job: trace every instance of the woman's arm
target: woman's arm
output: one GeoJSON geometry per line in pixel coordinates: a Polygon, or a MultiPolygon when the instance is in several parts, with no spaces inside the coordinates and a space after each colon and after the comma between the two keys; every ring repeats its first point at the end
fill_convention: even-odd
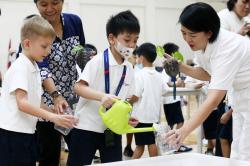
{"type": "MultiPolygon", "coordinates": [[[[69,106],[67,102],[63,96],[61,95],[59,95],[55,97],[52,96],[55,109],[58,113],[63,113],[63,110],[67,107],[69,106]]],[[[49,77],[43,80],[43,86],[47,92],[51,95],[53,92],[57,91],[56,87],[54,83],[54,80],[50,77],[49,77]]]]}
{"type": "Polygon", "coordinates": [[[206,81],[210,81],[211,77],[203,68],[199,67],[194,67],[181,63],[179,65],[180,69],[180,73],[181,72],[189,76],[199,80],[206,81]]]}
{"type": "Polygon", "coordinates": [[[174,144],[178,143],[178,144],[182,143],[187,136],[196,128],[204,122],[205,120],[214,109],[215,108],[217,107],[222,100],[226,93],[226,91],[222,90],[209,90],[208,95],[206,99],[203,103],[199,108],[198,110],[191,119],[184,123],[183,127],[182,127],[178,130],[176,132],[174,131],[167,133],[167,142],[171,143],[169,144],[174,144]]]}

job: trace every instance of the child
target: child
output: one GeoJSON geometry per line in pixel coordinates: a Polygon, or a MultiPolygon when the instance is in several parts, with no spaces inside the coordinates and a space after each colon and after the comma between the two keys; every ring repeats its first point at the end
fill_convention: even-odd
{"type": "MultiPolygon", "coordinates": [[[[160,113],[162,101],[162,95],[167,92],[167,85],[163,82],[161,74],[157,72],[153,66],[153,63],[157,56],[156,52],[156,48],[153,44],[149,43],[144,43],[137,49],[136,53],[139,57],[139,62],[143,65],[143,69],[135,73],[135,79],[136,77],[135,86],[135,91],[133,95],[130,100],[131,103],[134,103],[134,110],[133,108],[132,116],[138,119],[139,123],[136,127],[152,127],[153,123],[159,122],[160,117],[160,113]]],[[[149,157],[158,156],[157,149],[155,142],[155,137],[153,132],[147,132],[143,133],[135,133],[136,148],[132,157],[133,159],[137,159],[141,157],[144,151],[145,145],[148,145],[149,157]]]]}
{"type": "Polygon", "coordinates": [[[38,67],[35,61],[41,61],[49,54],[52,43],[55,37],[55,32],[50,24],[40,16],[35,16],[25,21],[21,29],[21,42],[23,51],[20,53],[20,57],[11,65],[4,78],[0,103],[0,165],[3,166],[15,165],[22,166],[36,166],[36,158],[35,151],[36,153],[35,137],[34,135],[38,118],[37,117],[46,119],[64,127],[70,128],[76,125],[76,120],[73,116],[67,115],[58,115],[40,108],[42,91],[40,72],[38,67]]]}
{"type": "Polygon", "coordinates": [[[122,160],[122,147],[121,136],[110,132],[103,123],[98,111],[99,107],[102,105],[107,108],[111,106],[116,98],[125,99],[130,97],[130,91],[132,90],[133,80],[133,69],[131,64],[127,60],[129,56],[131,56],[139,37],[140,27],[138,20],[130,11],[125,11],[119,13],[108,20],[106,27],[107,38],[109,43],[109,47],[104,52],[100,53],[90,60],[85,67],[79,79],[75,85],[75,91],[80,97],[76,110],[76,114],[79,118],[79,124],[72,130],[71,145],[69,151],[69,155],[67,163],[68,166],[79,166],[92,164],[91,163],[97,149],[99,149],[101,161],[103,163],[107,162],[120,161],[122,160]]]}
{"type": "MultiPolygon", "coordinates": [[[[180,96],[176,96],[178,97],[174,100],[172,96],[168,97],[166,97],[162,100],[164,100],[164,106],[163,104],[165,116],[168,123],[171,129],[173,129],[173,128],[176,123],[176,129],[178,129],[183,126],[184,120],[184,118],[182,112],[180,96]]],[[[163,46],[165,53],[166,53],[170,55],[175,52],[179,50],[179,46],[173,43],[167,43],[163,46]]],[[[183,152],[187,152],[192,150],[193,149],[184,145],[181,145],[179,149],[177,151],[178,153],[183,152]]],[[[163,75],[168,85],[168,86],[172,87],[173,85],[172,81],[171,83],[171,78],[165,74],[164,76],[164,70],[163,75]]],[[[176,84],[177,87],[183,87],[184,85],[184,81],[179,78],[178,77],[176,84]]]]}
{"type": "MultiPolygon", "coordinates": [[[[133,155],[133,151],[131,146],[132,144],[133,137],[133,133],[130,133],[126,134],[126,145],[124,149],[123,154],[124,156],[129,157],[131,158],[133,155]]],[[[136,48],[133,52],[131,57],[129,57],[128,61],[131,63],[134,69],[134,73],[135,72],[139,69],[136,70],[136,64],[137,66],[136,62],[137,58],[136,57],[136,48]]]]}

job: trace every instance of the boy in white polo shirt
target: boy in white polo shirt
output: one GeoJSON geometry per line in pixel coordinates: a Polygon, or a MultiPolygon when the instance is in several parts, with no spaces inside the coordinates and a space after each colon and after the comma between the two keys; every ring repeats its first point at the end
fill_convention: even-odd
{"type": "Polygon", "coordinates": [[[72,116],[66,115],[58,115],[40,108],[42,91],[40,73],[36,61],[42,61],[47,56],[50,51],[51,45],[54,39],[55,35],[54,29],[46,20],[39,16],[35,16],[25,20],[21,30],[21,42],[23,50],[19,57],[8,70],[4,78],[0,101],[0,166],[36,166],[36,154],[35,156],[36,149],[35,138],[34,134],[38,117],[46,119],[64,127],[74,127],[76,119],[72,116]]]}
{"type": "MultiPolygon", "coordinates": [[[[152,127],[153,123],[159,122],[160,118],[160,113],[162,102],[162,97],[167,91],[167,84],[163,81],[161,73],[157,72],[153,66],[153,62],[155,61],[157,55],[156,52],[156,48],[153,44],[149,43],[143,43],[136,51],[137,56],[139,56],[139,62],[143,65],[143,69],[135,73],[135,89],[134,93],[129,102],[134,103],[133,108],[132,116],[138,119],[139,123],[136,127],[152,127]]],[[[143,154],[145,145],[148,145],[149,156],[152,157],[158,155],[156,146],[155,141],[155,137],[153,132],[147,132],[143,133],[135,133],[136,148],[132,157],[134,159],[140,158],[143,154]]]]}
{"type": "Polygon", "coordinates": [[[68,166],[79,166],[91,164],[97,149],[99,149],[101,161],[102,163],[107,162],[119,161],[122,160],[122,151],[121,136],[107,131],[98,112],[98,110],[102,103],[105,108],[109,108],[117,97],[124,100],[130,96],[129,93],[131,91],[133,82],[133,69],[131,64],[126,60],[131,56],[139,37],[140,27],[138,20],[130,11],[125,11],[119,13],[108,20],[106,27],[107,38],[110,46],[105,51],[100,53],[94,57],[88,62],[75,86],[75,91],[80,97],[79,102],[76,108],[76,114],[79,118],[79,124],[72,130],[71,141],[68,160],[67,163],[68,166]]]}

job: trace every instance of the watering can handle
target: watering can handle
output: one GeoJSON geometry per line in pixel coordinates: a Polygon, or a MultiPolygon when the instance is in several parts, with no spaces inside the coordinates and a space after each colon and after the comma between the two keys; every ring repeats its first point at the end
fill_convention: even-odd
{"type": "Polygon", "coordinates": [[[145,128],[132,128],[127,131],[127,133],[135,133],[148,132],[156,131],[157,130],[153,127],[147,127],[145,128]]]}
{"type": "Polygon", "coordinates": [[[102,106],[100,106],[98,111],[101,116],[105,114],[104,113],[105,107],[101,105],[102,106]]]}
{"type": "MultiPolygon", "coordinates": [[[[99,108],[98,112],[102,115],[105,113],[105,109],[106,109],[102,104],[99,108]]],[[[114,103],[113,104],[118,101],[120,100],[118,99],[114,99],[114,103]]]]}

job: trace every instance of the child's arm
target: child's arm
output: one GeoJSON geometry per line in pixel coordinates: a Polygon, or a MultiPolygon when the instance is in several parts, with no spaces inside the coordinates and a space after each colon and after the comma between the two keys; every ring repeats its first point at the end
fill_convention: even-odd
{"type": "Polygon", "coordinates": [[[115,99],[118,99],[117,96],[109,94],[106,94],[102,92],[100,92],[89,87],[87,82],[83,80],[81,80],[77,82],[74,87],[74,92],[75,90],[76,94],[82,97],[87,99],[92,100],[100,101],[105,108],[109,108],[114,103],[115,99]]]}
{"type": "Polygon", "coordinates": [[[71,115],[58,115],[47,111],[41,108],[38,108],[29,103],[27,99],[27,92],[21,89],[16,89],[15,92],[18,109],[23,112],[27,114],[42,118],[50,121],[55,123],[56,124],[67,128],[71,128],[75,126],[77,123],[77,119],[75,118],[71,115]]]}
{"type": "Polygon", "coordinates": [[[53,113],[58,113],[55,109],[48,106],[43,102],[41,100],[41,105],[40,103],[41,107],[41,108],[53,113]]]}

